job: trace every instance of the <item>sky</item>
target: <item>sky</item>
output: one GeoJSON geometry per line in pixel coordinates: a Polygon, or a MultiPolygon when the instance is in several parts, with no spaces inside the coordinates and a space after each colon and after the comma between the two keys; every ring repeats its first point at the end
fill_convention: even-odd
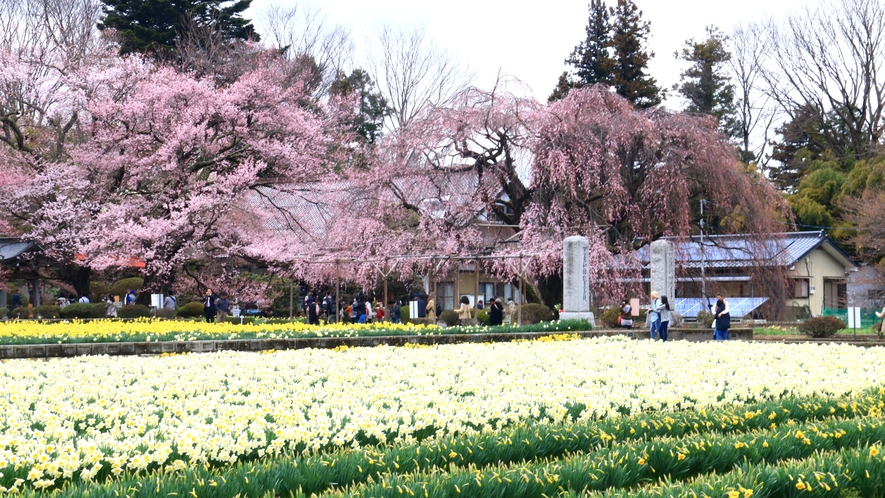
{"type": "MultiPolygon", "coordinates": [[[[588,18],[588,0],[547,0],[543,1],[469,0],[422,1],[418,0],[327,0],[307,4],[322,11],[329,21],[349,28],[356,47],[362,47],[385,24],[423,28],[432,40],[472,68],[477,76],[475,85],[490,88],[499,72],[516,77],[528,85],[539,100],[546,100],[566,66],[563,61],[584,37],[588,18]]],[[[728,34],[738,23],[759,22],[769,18],[782,19],[789,13],[818,5],[821,0],[744,0],[733,2],[702,0],[635,0],[645,19],[651,23],[648,49],[656,54],[649,64],[649,73],[658,80],[660,86],[667,88],[678,82],[680,73],[687,64],[676,61],[673,54],[690,38],[703,39],[706,26],[713,24],[728,34]]],[[[296,4],[291,0],[254,0],[250,13],[260,11],[268,1],[274,1],[286,6],[296,4]]],[[[670,98],[665,104],[677,109],[680,105],[678,98],[670,98]]],[[[608,0],[610,6],[616,0],[608,0]]]]}

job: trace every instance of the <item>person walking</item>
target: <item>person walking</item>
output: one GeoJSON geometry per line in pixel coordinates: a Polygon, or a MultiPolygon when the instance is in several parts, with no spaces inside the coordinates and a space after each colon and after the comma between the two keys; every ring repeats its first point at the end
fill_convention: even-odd
{"type": "Polygon", "coordinates": [[[124,304],[128,305],[132,305],[136,304],[136,300],[137,300],[134,290],[130,289],[125,297],[125,299],[124,304]]]}
{"type": "Polygon", "coordinates": [[[112,296],[108,295],[104,300],[106,307],[106,316],[110,318],[117,318],[117,309],[116,304],[112,296]]]}
{"type": "MultiPolygon", "coordinates": [[[[883,320],[883,322],[880,327],[880,331],[879,336],[882,337],[885,333],[885,320],[883,320]]],[[[875,313],[878,318],[885,318],[885,308],[884,306],[881,312],[875,312],[875,313]]]]}
{"type": "Polygon", "coordinates": [[[225,323],[230,312],[230,301],[226,292],[222,292],[219,297],[216,301],[216,315],[215,319],[216,323],[225,323]]]}
{"type": "Polygon", "coordinates": [[[216,304],[217,296],[213,294],[212,289],[207,289],[204,296],[203,300],[204,310],[204,317],[206,322],[210,323],[214,322],[217,312],[216,304]]]}
{"type": "Polygon", "coordinates": [[[170,295],[165,295],[163,308],[168,309],[177,309],[177,300],[174,295],[169,294],[170,295]]]}
{"type": "Polygon", "coordinates": [[[434,294],[430,293],[428,296],[428,300],[426,304],[426,316],[430,323],[436,323],[436,304],[434,298],[434,294]]]}
{"type": "Polygon", "coordinates": [[[417,308],[418,318],[426,318],[426,302],[420,294],[415,294],[415,298],[417,302],[417,308]]]}
{"type": "Polygon", "coordinates": [[[489,326],[499,326],[503,324],[503,318],[504,308],[501,302],[496,297],[492,297],[489,301],[489,326]]]}
{"type": "Polygon", "coordinates": [[[88,304],[91,302],[89,298],[84,294],[79,298],[78,302],[82,304],[88,304]]]}
{"type": "Polygon", "coordinates": [[[657,310],[660,305],[659,295],[657,291],[652,291],[650,295],[651,301],[651,305],[648,311],[647,319],[649,324],[650,337],[652,340],[656,340],[660,324],[660,315],[657,310]]]}
{"type": "Polygon", "coordinates": [[[668,338],[668,327],[670,319],[670,314],[671,308],[667,296],[660,296],[660,304],[656,311],[659,316],[659,322],[658,333],[662,341],[666,342],[668,338]]]}
{"type": "Polygon", "coordinates": [[[459,326],[463,325],[464,320],[468,320],[472,319],[469,304],[469,298],[466,296],[462,296],[460,300],[460,306],[457,311],[459,320],[459,326]]]}
{"type": "Polygon", "coordinates": [[[716,295],[717,301],[714,308],[714,340],[729,340],[729,335],[728,331],[730,327],[730,310],[728,302],[721,293],[716,295]]]}
{"type": "Polygon", "coordinates": [[[632,307],[627,301],[623,301],[622,304],[620,320],[620,325],[621,327],[629,330],[632,329],[633,323],[632,314],[631,316],[632,307]]]}

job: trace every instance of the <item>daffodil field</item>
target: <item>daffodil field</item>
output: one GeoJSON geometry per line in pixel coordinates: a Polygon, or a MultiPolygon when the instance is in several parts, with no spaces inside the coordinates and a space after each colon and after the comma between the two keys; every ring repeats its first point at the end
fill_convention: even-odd
{"type": "Polygon", "coordinates": [[[529,342],[394,348],[390,347],[136,357],[81,357],[46,361],[8,360],[0,364],[0,491],[28,496],[432,496],[883,496],[885,492],[885,418],[885,349],[842,345],[658,342],[613,338],[582,340],[562,335],[529,342]]]}
{"type": "Polygon", "coordinates": [[[320,325],[311,325],[294,321],[260,322],[242,324],[228,323],[208,323],[199,321],[150,319],[125,320],[105,319],[85,321],[78,320],[49,322],[30,320],[13,320],[0,322],[0,344],[60,344],[94,342],[138,342],[255,339],[288,339],[292,338],[446,334],[477,333],[495,331],[518,332],[550,332],[574,330],[590,330],[590,325],[584,320],[567,320],[530,325],[495,327],[452,327],[442,328],[432,325],[379,322],[368,324],[355,324],[331,323],[320,325]]]}

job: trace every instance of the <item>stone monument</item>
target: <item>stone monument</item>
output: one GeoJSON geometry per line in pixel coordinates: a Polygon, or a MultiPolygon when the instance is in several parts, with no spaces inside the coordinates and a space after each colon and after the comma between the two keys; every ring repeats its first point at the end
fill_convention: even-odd
{"type": "Polygon", "coordinates": [[[563,310],[560,314],[560,319],[585,319],[594,325],[594,315],[590,310],[590,284],[589,261],[589,243],[587,238],[580,236],[574,236],[564,239],[563,246],[563,310]]]}
{"type": "Polygon", "coordinates": [[[674,303],[676,285],[675,268],[675,247],[673,243],[667,240],[658,240],[651,243],[650,248],[651,252],[650,261],[650,291],[656,291],[663,296],[667,296],[670,301],[672,307],[674,303]]]}

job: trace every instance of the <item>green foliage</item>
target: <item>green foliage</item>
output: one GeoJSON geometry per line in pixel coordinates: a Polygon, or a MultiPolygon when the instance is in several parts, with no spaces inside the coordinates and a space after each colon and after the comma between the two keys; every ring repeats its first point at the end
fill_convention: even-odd
{"type": "Polygon", "coordinates": [[[799,224],[815,227],[832,227],[841,217],[840,201],[843,186],[846,182],[846,175],[834,168],[832,164],[821,164],[819,168],[807,174],[801,181],[795,194],[789,196],[788,200],[799,224]]]}
{"type": "Polygon", "coordinates": [[[351,125],[359,135],[363,137],[367,143],[373,143],[381,137],[384,118],[390,114],[391,110],[386,100],[377,88],[368,73],[361,69],[354,69],[350,75],[346,76],[341,72],[329,88],[332,95],[348,97],[352,95],[359,95],[359,107],[353,118],[351,125]]]}
{"type": "Polygon", "coordinates": [[[33,308],[29,308],[24,306],[18,307],[12,309],[9,313],[9,317],[13,319],[27,319],[32,318],[31,313],[33,310],[33,308]]]}
{"type": "Polygon", "coordinates": [[[183,317],[188,318],[192,318],[199,317],[203,316],[204,311],[204,307],[202,303],[196,301],[192,301],[187,303],[179,308],[177,315],[183,317]]]}
{"type": "MultiPolygon", "coordinates": [[[[257,460],[250,459],[229,467],[190,465],[180,472],[152,475],[147,487],[145,474],[124,473],[119,479],[74,482],[58,492],[57,496],[175,496],[183,496],[208,484],[214,496],[343,496],[391,496],[390,489],[401,489],[396,495],[422,495],[425,488],[430,496],[564,496],[585,496],[593,490],[619,496],[692,496],[686,488],[697,490],[693,495],[727,496],[720,480],[748,474],[746,469],[769,464],[785,476],[775,481],[751,479],[748,488],[762,483],[767,496],[795,496],[796,476],[806,476],[806,482],[817,482],[814,471],[800,472],[792,468],[804,459],[826,459],[810,467],[827,480],[839,478],[839,490],[855,489],[863,496],[881,496],[885,489],[879,480],[864,477],[867,470],[874,476],[885,474],[885,462],[870,449],[872,443],[880,451],[885,429],[873,416],[885,396],[875,389],[857,396],[829,398],[792,398],[706,410],[660,411],[596,420],[576,420],[586,407],[579,404],[570,407],[566,423],[550,423],[542,412],[534,418],[544,423],[527,422],[470,435],[453,435],[417,444],[395,444],[356,449],[321,448],[317,453],[302,454],[302,446],[257,460]],[[716,488],[700,488],[707,481],[717,481],[716,488]],[[659,492],[659,484],[672,492],[659,492]]],[[[385,442],[367,439],[362,446],[385,442]]]]}
{"type": "Polygon", "coordinates": [[[39,317],[43,319],[56,319],[60,318],[60,313],[61,307],[54,305],[40,305],[42,306],[35,307],[33,313],[34,318],[39,317]]]}
{"type": "Polygon", "coordinates": [[[615,61],[615,70],[612,84],[616,92],[633,103],[636,108],[648,108],[660,104],[662,97],[662,92],[655,79],[646,74],[648,63],[653,54],[646,51],[644,47],[650,34],[650,23],[641,19],[642,13],[632,0],[617,0],[617,4],[610,12],[612,19],[612,33],[611,44],[615,61]]]}
{"type": "Polygon", "coordinates": [[[692,39],[688,40],[681,52],[675,53],[678,59],[692,63],[690,67],[681,73],[680,83],[672,86],[687,102],[686,111],[693,113],[710,115],[716,118],[724,132],[730,136],[738,136],[738,127],[736,122],[735,93],[734,85],[730,84],[726,64],[732,58],[726,47],[728,37],[714,26],[706,27],[707,39],[699,42],[692,39]]]}
{"type": "Polygon", "coordinates": [[[697,315],[697,323],[701,325],[706,328],[712,327],[714,319],[713,313],[706,311],[699,311],[697,315]]]}
{"type": "Polygon", "coordinates": [[[600,316],[600,318],[604,324],[608,328],[614,328],[618,327],[618,319],[622,314],[621,308],[612,306],[604,310],[600,316]]]}
{"type": "Polygon", "coordinates": [[[409,308],[409,306],[402,306],[401,309],[401,323],[406,324],[410,323],[409,308]]]}
{"type": "Polygon", "coordinates": [[[202,28],[210,26],[220,32],[226,40],[241,40],[252,39],[257,41],[258,37],[250,21],[241,17],[242,13],[249,8],[251,0],[235,0],[231,2],[223,0],[183,0],[172,2],[161,0],[101,0],[104,4],[104,17],[99,25],[99,29],[113,28],[123,40],[120,49],[121,55],[134,52],[168,54],[173,50],[177,35],[194,26],[202,28]]]}
{"type": "Polygon", "coordinates": [[[653,54],[646,51],[644,47],[650,33],[650,23],[641,19],[642,14],[632,0],[618,0],[615,7],[607,8],[603,0],[591,0],[585,38],[573,51],[566,61],[573,69],[572,74],[566,72],[561,75],[556,87],[548,100],[552,101],[564,98],[570,89],[600,84],[615,90],[620,95],[631,101],[638,108],[647,108],[660,104],[663,94],[655,80],[646,74],[648,63],[653,54]]]}
{"type": "Polygon", "coordinates": [[[559,100],[565,97],[571,88],[578,88],[595,84],[611,85],[614,76],[615,62],[610,53],[611,39],[610,13],[603,0],[592,0],[588,6],[589,12],[588,23],[586,29],[586,38],[573,51],[566,61],[573,68],[574,79],[570,78],[568,72],[561,74],[557,87],[549,99],[550,101],[559,100]]]}
{"type": "Polygon", "coordinates": [[[138,304],[132,305],[123,305],[118,311],[117,316],[120,318],[131,318],[150,317],[150,311],[149,307],[144,305],[138,304]]]}
{"type": "Polygon", "coordinates": [[[177,310],[173,308],[161,308],[157,309],[154,309],[152,313],[155,318],[172,319],[177,318],[177,310]]]}
{"type": "Polygon", "coordinates": [[[823,338],[830,337],[840,330],[846,328],[845,322],[835,317],[829,316],[823,317],[814,317],[807,319],[797,326],[798,330],[804,334],[814,338],[823,338]]]}
{"type": "Polygon", "coordinates": [[[75,303],[67,306],[60,311],[61,318],[70,319],[77,319],[100,318],[106,316],[106,305],[103,303],[75,303]]]}
{"type": "Polygon", "coordinates": [[[113,296],[118,296],[121,300],[125,300],[125,295],[128,294],[129,290],[134,290],[136,294],[140,292],[144,284],[144,279],[140,277],[131,277],[127,278],[124,278],[117,281],[110,287],[108,293],[113,296]]]}
{"type": "Polygon", "coordinates": [[[552,321],[554,317],[553,311],[548,307],[542,304],[536,303],[528,303],[519,307],[522,309],[517,312],[518,317],[521,310],[521,319],[522,323],[531,324],[536,324],[541,322],[552,321]]]}
{"type": "Polygon", "coordinates": [[[0,319],[7,317],[10,310],[8,308],[2,307],[4,308],[0,308],[0,319]]]}
{"type": "Polygon", "coordinates": [[[445,310],[440,316],[440,320],[448,326],[450,327],[453,326],[458,325],[459,321],[458,314],[456,311],[450,310],[445,310]]]}
{"type": "Polygon", "coordinates": [[[485,326],[489,326],[490,322],[490,318],[489,311],[485,308],[481,310],[472,309],[472,316],[477,320],[479,324],[485,326]]]}

